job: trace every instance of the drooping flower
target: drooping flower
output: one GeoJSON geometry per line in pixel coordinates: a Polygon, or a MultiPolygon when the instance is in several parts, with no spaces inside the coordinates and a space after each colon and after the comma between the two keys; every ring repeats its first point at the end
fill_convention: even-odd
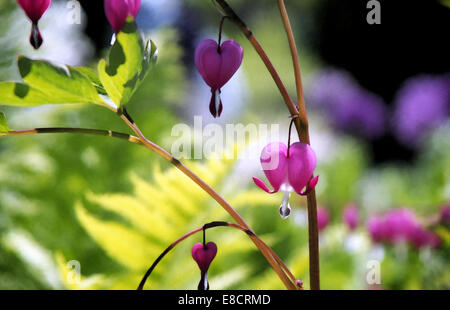
{"type": "Polygon", "coordinates": [[[46,11],[51,4],[51,0],[16,0],[20,6],[24,11],[32,23],[32,28],[30,38],[30,42],[33,47],[37,49],[42,45],[43,41],[42,35],[39,30],[38,23],[42,16],[46,11]]]}
{"type": "Polygon", "coordinates": [[[106,15],[109,22],[116,33],[120,32],[120,31],[125,24],[128,17],[136,18],[141,6],[141,0],[105,0],[104,5],[106,15]]]}
{"type": "Polygon", "coordinates": [[[281,218],[287,218],[290,214],[289,198],[291,193],[295,192],[300,195],[306,195],[318,184],[318,176],[312,176],[316,166],[316,155],[313,149],[307,144],[301,142],[297,142],[291,145],[289,149],[284,143],[278,142],[271,142],[262,151],[260,159],[263,170],[269,182],[272,186],[274,190],[270,190],[264,182],[258,178],[253,177],[255,184],[268,193],[272,194],[282,190],[284,193],[283,201],[280,207],[279,211],[281,218]]]}
{"type": "Polygon", "coordinates": [[[328,225],[330,220],[330,217],[327,210],[326,209],[322,207],[318,207],[317,212],[318,227],[319,231],[323,231],[328,225]]]}
{"type": "Polygon", "coordinates": [[[342,216],[344,221],[350,230],[353,231],[359,224],[359,214],[358,209],[356,204],[350,204],[345,208],[342,216]]]}
{"type": "Polygon", "coordinates": [[[201,273],[201,279],[198,286],[198,290],[209,290],[209,285],[207,277],[207,273],[210,265],[217,253],[217,245],[213,242],[208,242],[207,244],[199,243],[195,244],[192,249],[192,257],[196,262],[200,269],[201,273]]]}
{"type": "Polygon", "coordinates": [[[195,53],[195,64],[200,74],[206,83],[211,89],[212,95],[209,108],[211,113],[215,118],[220,116],[223,110],[223,105],[220,96],[222,87],[229,81],[239,68],[241,66],[243,58],[243,50],[241,46],[233,40],[228,40],[222,43],[219,48],[217,41],[210,39],[205,39],[197,46],[195,53]]]}
{"type": "Polygon", "coordinates": [[[397,138],[405,145],[412,147],[416,146],[424,136],[428,132],[444,122],[450,117],[450,75],[440,76],[432,76],[424,75],[409,79],[398,93],[395,100],[396,107],[394,112],[393,125],[397,138]]]}

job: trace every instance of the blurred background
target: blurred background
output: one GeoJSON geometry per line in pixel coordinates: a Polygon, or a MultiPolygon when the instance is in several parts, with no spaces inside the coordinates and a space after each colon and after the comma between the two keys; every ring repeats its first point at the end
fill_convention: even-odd
{"type": "MultiPolygon", "coordinates": [[[[450,15],[448,1],[381,1],[381,25],[367,24],[367,1],[287,0],[287,5],[298,44],[310,121],[312,145],[318,156],[319,184],[317,188],[320,226],[321,284],[324,289],[450,289],[449,211],[450,192],[450,76],[448,34],[450,15]],[[380,266],[379,282],[373,273],[378,262],[380,266]]],[[[179,236],[212,220],[232,221],[228,215],[184,176],[144,148],[107,138],[73,135],[41,135],[0,139],[0,289],[135,289],[146,270],[163,250],[179,236]]],[[[217,38],[220,15],[210,0],[142,0],[142,8],[137,19],[138,25],[159,47],[158,64],[132,99],[129,110],[147,137],[169,150],[175,138],[171,134],[173,125],[183,123],[193,126],[194,115],[203,115],[203,124],[280,124],[280,141],[287,141],[289,115],[270,76],[246,39],[231,23],[225,23],[224,35],[243,45],[245,55],[241,69],[223,89],[224,113],[220,119],[213,119],[208,112],[210,93],[194,67],[193,54],[198,41],[208,37],[217,38]]],[[[73,1],[55,0],[40,22],[45,44],[36,52],[28,43],[30,24],[14,0],[0,0],[0,80],[17,80],[16,54],[70,64],[95,67],[99,58],[104,56],[111,41],[112,32],[103,11],[103,1],[81,1],[81,24],[69,23],[73,1]]],[[[250,225],[280,256],[308,289],[308,259],[307,224],[304,198],[291,196],[292,216],[283,221],[277,213],[283,194],[268,195],[256,188],[250,177],[264,177],[257,159],[206,159],[188,161],[188,165],[221,193],[242,215],[250,225]]],[[[208,239],[217,243],[219,250],[209,273],[211,289],[283,289],[282,283],[247,237],[241,233],[219,228],[208,232],[208,239]]],[[[24,129],[39,127],[81,127],[129,131],[115,115],[98,106],[65,105],[28,108],[0,107],[7,117],[11,128],[24,129]]],[[[228,0],[230,4],[250,27],[278,70],[291,95],[296,94],[289,48],[275,1],[228,0]]],[[[161,262],[147,284],[147,289],[196,289],[200,272],[190,256],[191,246],[202,239],[199,235],[180,245],[161,262]]]]}

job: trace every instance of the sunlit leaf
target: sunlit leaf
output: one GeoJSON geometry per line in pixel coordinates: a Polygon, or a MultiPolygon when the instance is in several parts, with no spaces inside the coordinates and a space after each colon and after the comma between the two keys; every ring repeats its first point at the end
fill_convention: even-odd
{"type": "Polygon", "coordinates": [[[123,106],[128,102],[133,94],[147,75],[152,63],[156,62],[157,52],[156,46],[150,41],[145,45],[134,21],[130,18],[122,29],[117,35],[114,43],[110,50],[106,59],[100,60],[98,67],[99,77],[108,95],[118,107],[123,106]]]}
{"type": "Polygon", "coordinates": [[[0,82],[0,104],[16,106],[31,106],[49,104],[78,103],[88,103],[103,104],[102,100],[99,96],[92,82],[81,72],[69,66],[55,64],[42,60],[33,60],[23,56],[18,56],[18,63],[19,70],[24,82],[0,82]]]}

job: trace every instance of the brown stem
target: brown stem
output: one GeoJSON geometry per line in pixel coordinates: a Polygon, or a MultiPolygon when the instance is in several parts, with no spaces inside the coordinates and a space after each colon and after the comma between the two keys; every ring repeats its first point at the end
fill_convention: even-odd
{"type": "MultiPolygon", "coordinates": [[[[240,215],[232,207],[232,206],[213,189],[192,171],[175,158],[168,152],[145,137],[137,125],[132,120],[126,112],[125,110],[124,113],[119,113],[119,115],[124,122],[129,126],[142,142],[144,146],[161,156],[173,165],[191,179],[222,206],[233,218],[239,225],[251,231],[251,229],[240,215]]],[[[288,289],[297,289],[295,282],[295,278],[290,271],[288,272],[289,278],[286,274],[287,267],[285,265],[273,251],[268,249],[256,236],[250,236],[250,237],[260,251],[288,289]]]]}
{"type": "MultiPolygon", "coordinates": [[[[284,0],[278,0],[279,7],[285,30],[287,35],[293,61],[296,84],[298,106],[300,127],[297,127],[300,141],[310,144],[308,120],[302,82],[299,58],[298,51],[288,14],[285,5],[284,0]]],[[[320,290],[320,276],[319,243],[319,238],[317,214],[317,204],[315,190],[307,195],[308,215],[309,243],[310,276],[310,286],[312,290],[320,290]]]]}
{"type": "MultiPolygon", "coordinates": [[[[267,69],[271,75],[281,94],[288,109],[292,116],[298,116],[295,121],[297,131],[300,141],[310,144],[308,118],[307,119],[306,109],[301,81],[300,68],[297,51],[293,34],[283,1],[279,0],[280,8],[284,25],[287,32],[292,54],[296,76],[296,81],[298,101],[298,107],[294,104],[287,91],[287,90],[273,65],[262,47],[256,39],[252,32],[243,21],[224,0],[215,0],[218,5],[222,8],[224,12],[241,30],[250,42],[264,63],[267,69]]],[[[320,289],[319,258],[318,236],[317,213],[317,206],[315,190],[312,190],[307,197],[308,208],[309,236],[310,284],[312,290],[316,290],[320,289]]]]}

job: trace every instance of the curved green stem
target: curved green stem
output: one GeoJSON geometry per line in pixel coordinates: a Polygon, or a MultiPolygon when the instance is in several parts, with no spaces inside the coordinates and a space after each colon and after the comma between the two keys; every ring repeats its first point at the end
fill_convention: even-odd
{"type": "Polygon", "coordinates": [[[128,141],[129,142],[142,145],[142,142],[136,137],[128,134],[107,130],[90,129],[82,128],[58,128],[38,128],[22,130],[11,131],[3,133],[0,133],[0,138],[4,137],[19,136],[25,135],[44,134],[58,134],[62,133],[79,134],[95,135],[100,136],[104,136],[116,138],[128,141]]]}

